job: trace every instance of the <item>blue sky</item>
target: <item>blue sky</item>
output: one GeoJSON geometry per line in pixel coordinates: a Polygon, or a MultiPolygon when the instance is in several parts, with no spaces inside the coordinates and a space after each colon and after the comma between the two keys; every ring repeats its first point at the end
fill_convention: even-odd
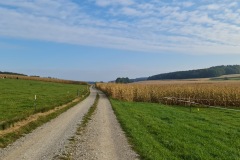
{"type": "Polygon", "coordinates": [[[32,75],[48,76],[67,79],[90,81],[104,81],[113,80],[120,76],[132,78],[150,76],[156,74],[174,71],[202,68],[219,65],[236,64],[240,64],[240,2],[236,0],[203,0],[199,1],[187,0],[137,0],[75,0],[13,0],[9,1],[0,1],[0,54],[1,60],[0,67],[0,71],[6,71],[19,72],[32,75]]]}

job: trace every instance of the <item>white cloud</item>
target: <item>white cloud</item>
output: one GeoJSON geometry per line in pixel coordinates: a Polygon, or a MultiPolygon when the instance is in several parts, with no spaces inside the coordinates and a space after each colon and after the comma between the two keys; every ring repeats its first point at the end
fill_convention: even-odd
{"type": "Polygon", "coordinates": [[[128,7],[124,7],[123,9],[122,7],[121,13],[128,16],[141,16],[142,15],[141,12],[133,8],[128,7]]]}
{"type": "Polygon", "coordinates": [[[222,7],[220,5],[214,4],[209,4],[211,5],[207,5],[206,8],[209,10],[218,10],[222,7]]]}
{"type": "Polygon", "coordinates": [[[194,54],[194,53],[201,54],[225,54],[229,53],[236,54],[240,54],[240,32],[239,19],[240,13],[235,2],[230,3],[219,1],[215,3],[202,3],[194,1],[184,1],[180,3],[161,2],[153,0],[148,2],[140,2],[136,3],[132,0],[94,0],[76,3],[69,0],[57,0],[53,1],[47,0],[34,0],[30,1],[24,0],[20,2],[16,0],[4,1],[0,2],[0,36],[12,37],[28,39],[36,39],[40,40],[83,45],[112,48],[130,50],[150,52],[174,52],[194,54]],[[225,6],[223,11],[221,6],[225,6]]]}
{"type": "Polygon", "coordinates": [[[96,4],[99,6],[104,7],[112,5],[114,6],[115,5],[119,5],[128,6],[134,4],[134,1],[132,0],[96,0],[96,4]]]}
{"type": "Polygon", "coordinates": [[[233,2],[228,5],[230,7],[237,7],[238,6],[238,2],[233,2]]]}
{"type": "Polygon", "coordinates": [[[189,1],[185,1],[187,2],[183,2],[179,4],[182,5],[184,7],[190,7],[194,5],[194,3],[189,1]]]}

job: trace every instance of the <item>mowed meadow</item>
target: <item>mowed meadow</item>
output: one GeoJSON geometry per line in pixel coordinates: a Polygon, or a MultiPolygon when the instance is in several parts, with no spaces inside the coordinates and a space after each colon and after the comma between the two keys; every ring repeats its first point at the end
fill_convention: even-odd
{"type": "Polygon", "coordinates": [[[240,112],[236,112],[231,110],[223,110],[211,108],[193,108],[190,113],[188,107],[163,105],[162,104],[141,102],[127,102],[111,99],[111,103],[120,123],[133,147],[141,157],[141,159],[150,160],[215,160],[240,160],[240,112]]]}
{"type": "Polygon", "coordinates": [[[240,160],[240,106],[239,102],[240,94],[240,82],[217,83],[213,82],[195,83],[180,83],[150,84],[126,84],[98,83],[97,87],[107,94],[111,98],[111,103],[119,121],[133,147],[141,157],[141,159],[152,160],[180,159],[193,160],[227,159],[236,160],[240,160]],[[208,108],[211,106],[219,106],[224,109],[208,108]],[[198,103],[197,105],[188,103],[189,101],[198,103]],[[192,106],[190,110],[189,104],[192,106]]]}
{"type": "Polygon", "coordinates": [[[14,125],[15,122],[22,120],[31,115],[40,112],[45,112],[54,108],[70,102],[78,97],[84,97],[88,92],[88,85],[71,84],[67,84],[50,82],[46,82],[33,80],[11,79],[0,79],[0,131],[14,125]],[[34,99],[36,94],[36,100],[34,99]]]}

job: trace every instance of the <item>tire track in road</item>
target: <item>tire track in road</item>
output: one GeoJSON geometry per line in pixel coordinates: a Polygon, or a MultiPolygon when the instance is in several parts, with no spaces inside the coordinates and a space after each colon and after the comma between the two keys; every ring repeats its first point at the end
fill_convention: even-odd
{"type": "Polygon", "coordinates": [[[108,99],[102,92],[98,91],[100,98],[95,112],[92,116],[91,119],[85,129],[81,133],[76,135],[74,139],[74,143],[70,144],[66,149],[69,157],[65,157],[67,158],[76,160],[80,159],[89,160],[132,160],[139,159],[137,154],[132,150],[130,145],[129,145],[126,137],[120,126],[114,113],[111,105],[108,99]]]}

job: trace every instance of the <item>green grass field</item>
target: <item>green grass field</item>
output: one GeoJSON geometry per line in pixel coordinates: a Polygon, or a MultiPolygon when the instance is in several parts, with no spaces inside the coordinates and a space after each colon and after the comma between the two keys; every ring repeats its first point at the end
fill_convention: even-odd
{"type": "Polygon", "coordinates": [[[67,103],[78,97],[77,96],[77,92],[79,89],[79,95],[81,96],[87,94],[88,90],[88,85],[82,85],[66,84],[46,82],[26,80],[8,79],[0,79],[0,129],[4,129],[6,124],[9,125],[9,123],[18,121],[27,117],[28,116],[37,112],[43,112],[49,110],[53,108],[67,103]],[[37,95],[36,106],[36,110],[35,112],[34,101],[35,95],[37,95]]]}
{"type": "Polygon", "coordinates": [[[206,108],[200,108],[199,111],[195,107],[190,114],[189,108],[183,107],[165,106],[160,104],[146,103],[126,102],[110,99],[114,110],[134,149],[140,154],[142,159],[153,160],[172,160],[176,159],[197,160],[208,160],[223,159],[240,160],[240,112],[206,108]]]}

